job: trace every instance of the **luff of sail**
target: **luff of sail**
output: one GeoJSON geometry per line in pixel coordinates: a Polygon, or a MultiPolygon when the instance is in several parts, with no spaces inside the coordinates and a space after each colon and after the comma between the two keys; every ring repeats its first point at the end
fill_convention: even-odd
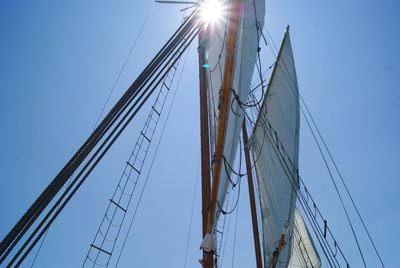
{"type": "Polygon", "coordinates": [[[258,118],[251,138],[260,198],[262,222],[264,259],[268,268],[275,261],[277,267],[287,267],[291,251],[291,244],[296,197],[299,144],[299,101],[298,88],[294,62],[289,33],[289,28],[287,28],[274,68],[258,118]],[[282,249],[276,252],[278,245],[283,237],[285,241],[282,249]]]}
{"type": "MultiPolygon", "coordinates": [[[[256,26],[257,22],[260,28],[262,28],[264,21],[265,0],[244,0],[241,1],[239,22],[235,53],[235,59],[231,100],[232,105],[230,105],[228,119],[226,134],[223,149],[223,155],[228,166],[233,166],[236,154],[243,118],[243,111],[236,101],[232,101],[236,94],[244,104],[247,100],[255,63],[259,39],[256,26]]],[[[207,48],[206,59],[207,63],[204,67],[209,69],[208,97],[210,132],[210,140],[211,156],[215,154],[216,136],[218,130],[219,116],[219,108],[224,66],[226,54],[226,35],[229,16],[229,0],[220,0],[221,6],[225,7],[225,15],[223,20],[212,25],[207,29],[207,32],[200,44],[207,48]]],[[[229,177],[231,172],[224,167],[227,165],[222,165],[220,176],[220,182],[217,196],[218,208],[221,208],[224,204],[226,193],[230,184],[229,177]]],[[[215,226],[217,221],[213,221],[215,226]]],[[[217,218],[219,214],[217,211],[217,218]]]]}
{"type": "Polygon", "coordinates": [[[297,208],[295,211],[294,224],[292,244],[292,250],[289,264],[287,268],[321,268],[321,261],[311,236],[306,225],[305,224],[300,212],[297,208]]]}

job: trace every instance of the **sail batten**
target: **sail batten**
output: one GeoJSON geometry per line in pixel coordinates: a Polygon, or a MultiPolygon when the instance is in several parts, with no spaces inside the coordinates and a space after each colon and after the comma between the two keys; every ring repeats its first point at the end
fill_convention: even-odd
{"type": "Polygon", "coordinates": [[[299,143],[299,99],[297,81],[289,33],[287,28],[276,62],[256,124],[254,128],[252,137],[253,157],[255,161],[256,172],[259,190],[262,222],[264,257],[266,265],[277,262],[275,267],[287,267],[291,255],[295,206],[296,201],[299,143]],[[283,237],[285,243],[282,248],[278,247],[282,241],[283,237]]]}

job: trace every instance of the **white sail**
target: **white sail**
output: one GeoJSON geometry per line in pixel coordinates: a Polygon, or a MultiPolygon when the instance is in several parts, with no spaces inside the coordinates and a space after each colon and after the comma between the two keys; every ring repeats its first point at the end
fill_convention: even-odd
{"type": "Polygon", "coordinates": [[[292,244],[292,250],[289,264],[288,268],[321,268],[321,261],[311,236],[298,209],[295,210],[294,225],[292,244]]]}
{"type": "MultiPolygon", "coordinates": [[[[264,18],[265,0],[243,0],[240,9],[240,15],[238,31],[234,72],[233,90],[239,97],[241,102],[246,103],[248,96],[256,58],[259,39],[256,26],[257,20],[261,30],[264,22],[264,18]]],[[[204,67],[209,69],[208,95],[211,153],[213,157],[215,151],[216,135],[218,130],[219,108],[220,97],[226,53],[226,36],[229,14],[229,0],[220,0],[222,6],[226,8],[224,19],[210,26],[207,35],[201,43],[207,48],[207,54],[206,58],[208,64],[204,67]]],[[[223,155],[230,166],[233,166],[236,154],[241,129],[243,120],[243,112],[235,100],[229,110],[228,120],[223,155]]],[[[219,208],[223,206],[227,191],[230,184],[226,165],[222,164],[220,182],[217,200],[219,208]]],[[[233,99],[235,94],[231,94],[233,99]]]]}
{"type": "Polygon", "coordinates": [[[267,264],[272,262],[273,254],[282,236],[285,235],[285,245],[279,253],[279,260],[276,267],[287,267],[291,251],[292,228],[296,201],[296,192],[298,180],[297,172],[298,168],[299,136],[299,103],[298,88],[294,62],[289,33],[287,28],[274,68],[253,134],[251,138],[260,198],[262,219],[263,241],[264,258],[267,264]]]}

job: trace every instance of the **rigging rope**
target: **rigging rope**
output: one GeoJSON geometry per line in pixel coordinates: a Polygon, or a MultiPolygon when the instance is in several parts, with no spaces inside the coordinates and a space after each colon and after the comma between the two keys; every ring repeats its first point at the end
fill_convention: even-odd
{"type": "Polygon", "coordinates": [[[96,128],[101,118],[104,113],[106,107],[109,102],[109,101],[124,70],[126,66],[129,59],[130,58],[137,43],[149,18],[151,15],[154,8],[155,2],[152,2],[152,4],[136,36],[131,46],[128,54],[126,57],[120,70],[113,85],[110,90],[110,91],[102,108],[96,122],[94,126],[94,130],[96,128]]]}
{"type": "MultiPolygon", "coordinates": [[[[236,243],[237,233],[237,226],[239,210],[239,205],[236,210],[235,222],[234,235],[233,247],[232,262],[232,268],[234,268],[235,260],[236,243]]],[[[238,198],[239,200],[239,195],[238,198]]]]}
{"type": "Polygon", "coordinates": [[[200,175],[199,171],[200,167],[200,158],[199,156],[198,161],[195,179],[195,184],[193,193],[193,197],[191,209],[189,225],[187,237],[185,253],[184,262],[183,267],[186,268],[187,258],[189,247],[191,233],[192,227],[194,210],[195,202],[197,194],[197,187],[199,179],[199,175],[200,175]]]}
{"type": "MultiPolygon", "coordinates": [[[[111,144],[108,145],[105,150],[101,153],[99,158],[94,162],[94,164],[85,175],[82,179],[77,185],[76,187],[63,203],[59,210],[57,210],[55,215],[53,216],[48,225],[45,226],[43,230],[46,230],[60,212],[64,207],[68,201],[72,198],[72,195],[76,192],[83,182],[94,168],[100,160],[104,155],[105,153],[111,146],[133,118],[134,116],[144,103],[145,102],[142,102],[137,110],[129,117],[127,121],[117,133],[117,135],[112,139],[111,144]]],[[[98,154],[104,145],[104,143],[103,143],[95,154],[90,160],[91,161],[92,161],[94,157],[98,154]]],[[[145,101],[149,98],[151,93],[153,92],[155,88],[153,88],[149,94],[145,97],[145,101]]],[[[26,256],[28,252],[29,253],[32,248],[31,246],[27,251],[26,254],[25,253],[22,258],[23,260],[26,256]]],[[[38,237],[39,239],[43,234],[43,232],[41,232],[38,237]]],[[[105,142],[107,142],[110,137],[109,135],[105,142]]],[[[37,240],[36,239],[32,245],[36,244],[37,240]]],[[[32,235],[28,240],[28,244],[31,239],[32,235]]],[[[22,248],[27,247],[25,243],[22,248]]],[[[157,87],[160,82],[159,82],[155,84],[157,87]]],[[[115,130],[110,134],[110,135],[114,134],[115,130]]],[[[14,262],[15,260],[13,259],[10,264],[14,262]]],[[[77,175],[79,176],[83,173],[81,171],[81,173],[77,175]]],[[[35,230],[33,235],[37,234],[35,230]]],[[[124,119],[128,116],[126,115],[125,114],[124,119]]],[[[140,96],[142,97],[145,95],[143,94],[140,96]]],[[[58,206],[58,202],[57,201],[56,206],[58,206]]],[[[19,252],[16,254],[18,255],[21,253],[19,252]]],[[[121,123],[121,121],[118,125],[118,127],[121,123]]],[[[42,222],[39,227],[40,228],[42,224],[42,222]]],[[[197,34],[195,32],[194,36],[197,34]]],[[[46,218],[48,217],[47,215],[46,218]]]]}
{"type": "MultiPolygon", "coordinates": [[[[265,122],[263,122],[256,125],[259,126],[267,126],[269,127],[269,131],[267,130],[264,131],[263,139],[262,141],[262,145],[260,146],[263,146],[264,145],[265,137],[267,136],[266,133],[270,133],[272,135],[273,130],[270,129],[272,129],[271,124],[267,121],[265,122]]],[[[324,248],[326,245],[323,243],[321,243],[320,237],[317,237],[320,244],[323,250],[325,255],[327,254],[324,248]]],[[[294,186],[290,180],[292,186],[294,190],[296,189],[297,191],[297,186],[294,186]]],[[[314,233],[318,234],[314,226],[312,226],[314,231],[314,233]]],[[[314,223],[313,223],[309,218],[309,222],[312,224],[316,224],[314,223]]],[[[289,158],[289,162],[293,165],[291,160],[289,158]]],[[[289,180],[290,175],[287,174],[289,180]]],[[[280,148],[284,149],[282,146],[278,148],[280,148]]],[[[264,120],[266,119],[262,118],[260,119],[264,120]]],[[[260,158],[260,154],[259,157],[257,160],[260,158]]],[[[275,139],[275,135],[273,138],[275,139]]],[[[261,147],[260,151],[261,149],[262,151],[262,147],[261,147]]],[[[304,209],[306,212],[308,211],[304,209]]],[[[278,152],[275,153],[279,153],[279,150],[278,152]]],[[[277,137],[276,137],[277,139],[279,138],[277,137]]],[[[285,165],[287,164],[285,163],[284,163],[285,165]]],[[[329,255],[328,255],[326,256],[331,256],[329,255]]],[[[331,266],[332,268],[332,263],[331,266]]],[[[281,157],[283,157],[282,155],[281,157]]]]}
{"type": "MultiPolygon", "coordinates": [[[[310,223],[312,224],[313,231],[317,236],[317,238],[324,252],[327,257],[332,258],[332,253],[336,259],[336,253],[334,254],[332,250],[326,252],[325,247],[331,247],[323,241],[326,240],[321,240],[319,236],[321,229],[318,226],[318,224],[316,221],[312,221],[313,218],[309,218],[308,214],[306,214],[310,223]],[[315,224],[317,227],[314,227],[315,224]]],[[[263,146],[266,134],[268,132],[271,136],[273,132],[275,132],[272,128],[271,124],[262,117],[260,118],[265,121],[255,125],[258,126],[267,127],[268,125],[269,130],[264,130],[264,133],[261,147],[263,146]]],[[[306,213],[309,212],[305,209],[308,207],[308,198],[305,201],[299,197],[305,198],[301,195],[298,195],[300,203],[303,207],[303,209],[306,213]],[[305,204],[305,207],[303,204],[302,200],[305,204]]],[[[308,191],[300,177],[299,178],[301,184],[305,190],[308,197],[309,195],[308,191]]],[[[294,190],[297,190],[298,186],[293,185],[290,179],[291,175],[287,174],[289,180],[294,190]]],[[[286,155],[285,155],[288,159],[290,164],[293,165],[293,163],[290,159],[285,150],[286,155]]],[[[279,145],[279,141],[278,137],[272,136],[270,137],[274,139],[276,138],[279,145]]],[[[284,159],[279,150],[275,152],[280,154],[282,159],[284,159]]],[[[339,249],[342,256],[347,263],[344,257],[343,252],[339,249]]],[[[282,145],[276,148],[284,150],[282,145]]],[[[324,219],[318,209],[318,213],[324,221],[324,219]]],[[[337,244],[334,238],[334,244],[336,250],[337,244]]],[[[283,165],[286,165],[288,169],[286,161],[283,161],[283,165]]],[[[315,202],[312,200],[315,209],[316,207],[315,202]]],[[[332,263],[330,260],[329,262],[332,268],[332,263]]],[[[329,234],[332,235],[328,227],[329,234]]],[[[302,195],[302,192],[298,193],[302,195]]],[[[333,264],[335,267],[337,265],[333,264]]],[[[256,108],[251,108],[254,109],[256,108]]]]}
{"type": "MultiPolygon", "coordinates": [[[[338,174],[341,181],[348,195],[362,225],[367,235],[369,240],[373,247],[375,252],[378,257],[382,267],[385,267],[382,259],[370,234],[360,213],[348,188],[329,149],[306,103],[300,93],[298,93],[300,99],[306,110],[308,115],[322,142],[324,147],[327,152],[329,157],[333,164],[335,169],[338,174]]],[[[322,150],[317,138],[309,121],[302,107],[301,111],[305,119],[319,150],[330,176],[345,213],[350,226],[362,260],[364,264],[364,267],[366,267],[366,263],[357,236],[355,232],[344,202],[337,186],[330,168],[328,164],[324,153],[322,150]]],[[[266,27],[264,27],[272,43],[276,50],[277,50],[276,46],[268,31],[266,27]]],[[[293,77],[289,77],[289,78],[293,84],[293,77]]],[[[271,47],[271,50],[276,58],[276,55],[271,47]]],[[[267,44],[266,40],[263,34],[263,38],[266,44],[267,44]]],[[[287,66],[283,63],[283,64],[287,72],[287,66]]]]}
{"type": "MultiPolygon", "coordinates": [[[[223,261],[224,259],[227,242],[228,237],[231,223],[231,215],[233,214],[229,214],[224,218],[228,217],[228,224],[226,233],[226,235],[224,231],[224,238],[223,236],[224,241],[223,241],[221,246],[222,248],[220,249],[219,266],[222,267],[223,261]]],[[[232,196],[232,198],[231,199],[229,194],[227,202],[231,201],[230,207],[229,204],[226,204],[227,209],[228,208],[233,206],[234,198],[234,191],[237,189],[235,188],[230,192],[232,196]]]]}
{"type": "Polygon", "coordinates": [[[361,256],[364,266],[365,267],[367,267],[366,264],[363,253],[360,246],[359,242],[352,223],[349,215],[343,200],[336,183],[333,177],[333,175],[330,169],[325,157],[323,153],[320,145],[316,137],[314,132],[311,127],[309,122],[304,113],[303,109],[301,108],[302,113],[311,131],[318,148],[320,152],[327,169],[335,189],[338,195],[339,199],[348,221],[354,238],[361,256]]]}
{"type": "Polygon", "coordinates": [[[386,267],[385,266],[381,257],[373,240],[367,227],[366,226],[364,221],[356,205],[354,200],[340,171],[322,135],[312,115],[303,99],[304,98],[301,98],[303,102],[307,112],[310,117],[313,124],[320,138],[323,143],[324,147],[328,153],[329,157],[331,160],[336,170],[347,193],[356,212],[362,224],[364,229],[367,234],[370,241],[373,247],[375,252],[379,259],[382,266],[382,267],[386,267]]]}
{"type": "Polygon", "coordinates": [[[143,196],[144,191],[148,182],[152,168],[154,164],[164,133],[172,110],[173,104],[175,100],[180,84],[183,72],[186,65],[187,60],[188,56],[188,52],[185,57],[185,58],[182,70],[178,79],[177,85],[168,111],[166,117],[157,145],[155,149],[154,155],[151,162],[142,190],[139,197],[139,200],[135,208],[133,217],[131,221],[126,235],[121,249],[117,259],[116,266],[114,267],[117,267],[121,257],[122,253],[127,241],[127,239],[133,224],[135,218],[143,196]]]}
{"type": "MultiPolygon", "coordinates": [[[[138,41],[147,22],[153,10],[155,2],[153,2],[150,9],[145,18],[140,28],[138,33],[135,38],[134,41],[131,46],[129,52],[124,61],[116,78],[103,106],[95,123],[94,127],[92,131],[94,131],[98,125],[99,122],[111,97],[120,78],[135,47],[137,42],[138,41]]],[[[46,239],[49,229],[48,229],[44,235],[42,240],[41,241],[38,249],[34,257],[30,267],[32,268],[34,265],[46,239]]]]}
{"type": "MultiPolygon", "coordinates": [[[[288,159],[289,163],[294,167],[289,155],[287,153],[285,149],[280,142],[279,138],[275,134],[274,136],[275,131],[271,128],[267,129],[264,127],[264,131],[270,135],[266,135],[272,144],[276,146],[272,146],[274,151],[277,155],[282,165],[285,169],[284,170],[287,177],[293,190],[296,194],[301,205],[303,209],[306,213],[307,218],[312,226],[314,232],[317,236],[317,238],[324,252],[327,257],[332,258],[331,253],[329,252],[333,252],[329,245],[325,243],[326,239],[319,240],[323,237],[321,229],[316,221],[316,219],[308,205],[308,201],[305,201],[301,191],[301,186],[305,187],[303,181],[297,173],[296,176],[300,184],[294,183],[295,177],[290,171],[291,169],[285,159],[288,159]],[[328,253],[324,250],[328,248],[328,253]]],[[[314,202],[310,195],[309,195],[313,203],[314,208],[318,211],[319,215],[321,215],[314,202]]],[[[342,256],[347,264],[347,262],[343,254],[342,256]]],[[[310,193],[307,191],[308,195],[310,193]]],[[[322,220],[324,218],[321,216],[322,220]]],[[[266,123],[264,126],[267,126],[266,123]]],[[[267,120],[267,118],[264,119],[267,120]]],[[[333,258],[336,259],[336,257],[333,258]]],[[[336,267],[336,265],[333,266],[336,267]]]]}
{"type": "Polygon", "coordinates": [[[198,30],[203,25],[195,23],[194,17],[197,12],[196,9],[188,20],[183,24],[179,28],[137,79],[111,110],[91,135],[45,190],[23,216],[3,240],[0,244],[0,263],[2,263],[20,240],[73,174],[81,165],[87,159],[86,163],[72,183],[65,191],[21,247],[8,265],[11,266],[22,253],[29,244],[30,245],[17,263],[18,266],[25,258],[78,189],[115,141],[147,100],[164,77],[161,73],[166,71],[166,66],[162,66],[166,59],[172,55],[177,56],[172,52],[178,48],[186,49],[188,39],[190,43],[196,35],[198,30]],[[107,137],[88,161],[87,158],[100,141],[108,133],[107,137]],[[66,196],[76,182],[78,183],[68,196],[66,196]],[[87,170],[85,175],[78,181],[79,177],[87,170]],[[66,198],[59,208],[58,207],[63,198],[66,198]],[[36,239],[31,243],[31,240],[37,235],[36,239]],[[154,80],[149,79],[155,75],[154,80]],[[144,88],[145,92],[140,93],[144,88]],[[38,233],[43,226],[42,231],[38,233]],[[190,37],[185,39],[186,36],[190,37]],[[48,223],[43,227],[46,222],[48,223]]]}

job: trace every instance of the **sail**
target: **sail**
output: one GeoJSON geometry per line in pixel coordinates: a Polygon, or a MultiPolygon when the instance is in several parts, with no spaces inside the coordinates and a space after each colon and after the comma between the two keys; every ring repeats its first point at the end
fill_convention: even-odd
{"type": "Polygon", "coordinates": [[[321,268],[321,261],[311,236],[306,226],[299,210],[295,209],[294,226],[292,244],[292,251],[288,268],[321,268]]]}
{"type": "Polygon", "coordinates": [[[262,221],[264,260],[268,263],[273,261],[273,253],[277,248],[279,242],[284,234],[285,244],[279,253],[277,267],[287,267],[291,250],[292,229],[296,199],[296,192],[298,180],[297,172],[298,168],[299,138],[299,103],[298,88],[294,62],[289,33],[287,28],[266,93],[251,139],[252,150],[254,159],[259,190],[262,221]]]}
{"type": "MultiPolygon", "coordinates": [[[[237,38],[233,79],[233,85],[232,89],[234,93],[231,93],[232,100],[236,94],[242,103],[246,103],[255,64],[259,39],[256,26],[257,21],[261,30],[265,19],[264,18],[265,0],[243,0],[241,4],[237,38]]],[[[211,156],[213,157],[215,151],[216,139],[218,129],[220,97],[221,91],[226,53],[226,35],[229,17],[229,0],[220,0],[222,6],[225,7],[225,13],[222,20],[209,27],[204,39],[199,43],[207,48],[206,57],[207,64],[203,67],[208,69],[208,102],[210,133],[210,142],[211,156]]],[[[217,198],[218,208],[223,207],[227,191],[230,184],[229,177],[231,173],[228,166],[233,167],[237,149],[244,115],[242,109],[234,99],[229,110],[227,128],[223,153],[226,163],[222,165],[219,189],[217,198]]]]}

